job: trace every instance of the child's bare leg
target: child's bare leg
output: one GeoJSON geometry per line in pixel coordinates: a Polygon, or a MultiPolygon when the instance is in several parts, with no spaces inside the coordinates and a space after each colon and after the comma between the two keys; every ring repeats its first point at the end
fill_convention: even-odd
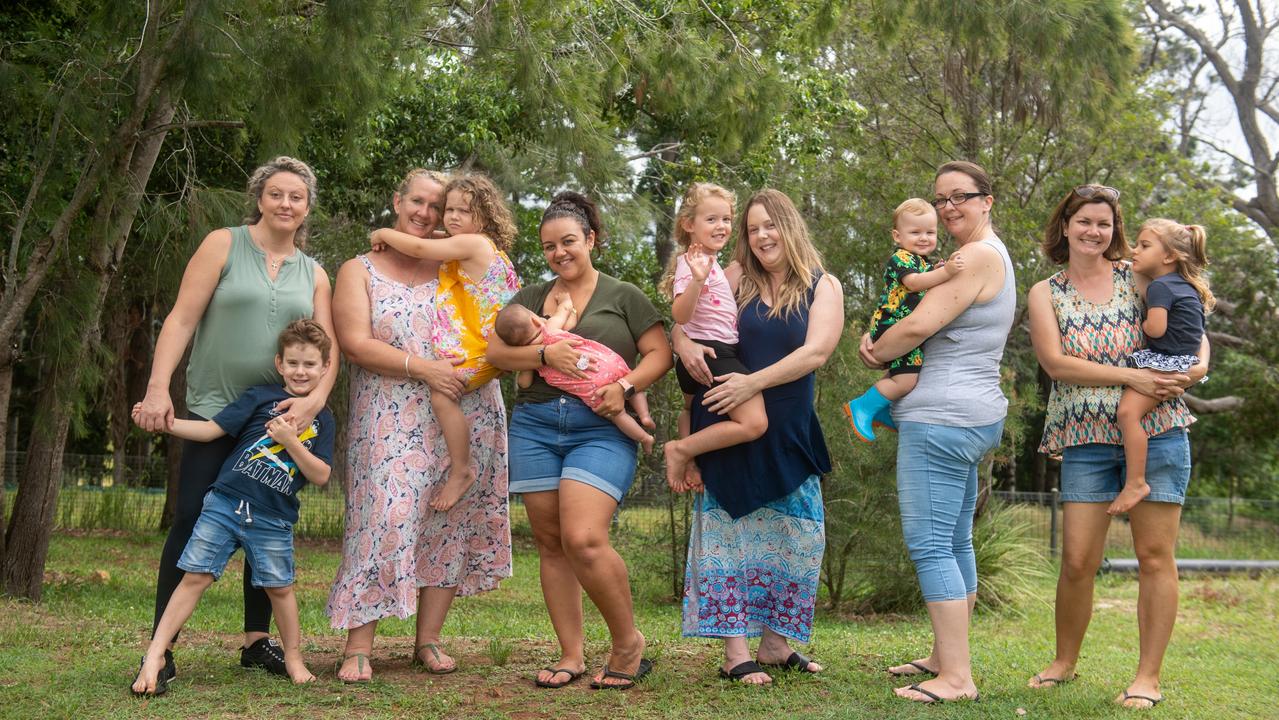
{"type": "Polygon", "coordinates": [[[655,442],[654,436],[650,434],[631,416],[627,412],[622,412],[612,418],[615,425],[629,438],[640,443],[645,453],[651,452],[655,442]]]}
{"type": "Polygon", "coordinates": [[[137,694],[153,694],[156,689],[159,674],[164,666],[164,651],[168,649],[170,640],[175,636],[193,613],[202,595],[213,582],[214,578],[212,574],[187,572],[173,593],[149,644],[144,662],[132,687],[133,692],[137,694]]]}
{"type": "Polygon", "coordinates": [[[768,421],[762,395],[757,394],[729,413],[729,421],[716,423],[684,438],[667,442],[664,447],[668,483],[683,480],[686,466],[692,458],[704,453],[757,439],[767,430],[768,421]]]}
{"type": "Polygon", "coordinates": [[[1123,489],[1107,510],[1108,514],[1115,515],[1127,512],[1149,495],[1150,489],[1145,478],[1148,438],[1142,424],[1142,420],[1160,401],[1127,388],[1121,398],[1118,409],[1117,418],[1122,433],[1125,455],[1126,477],[1123,489]]]}
{"type": "Polygon", "coordinates": [[[683,406],[680,414],[677,420],[677,432],[679,438],[685,438],[691,433],[691,408],[693,396],[684,393],[683,398],[683,406]]]}
{"type": "Polygon", "coordinates": [[[918,380],[918,373],[902,373],[895,375],[886,375],[875,383],[875,387],[883,397],[891,401],[899,400],[913,390],[918,380]]]}
{"type": "Polygon", "coordinates": [[[656,425],[650,413],[646,395],[644,392],[637,392],[632,395],[628,402],[637,415],[640,425],[649,430],[655,429],[656,425]]]}
{"type": "Polygon", "coordinates": [[[284,653],[286,670],[294,684],[302,684],[314,681],[315,677],[306,666],[300,650],[300,622],[293,585],[282,587],[264,588],[271,602],[272,609],[281,637],[284,653]]]}
{"type": "Polygon", "coordinates": [[[441,393],[431,393],[430,402],[445,442],[450,460],[450,465],[446,481],[434,491],[429,504],[436,511],[447,511],[462,497],[475,481],[475,474],[471,468],[470,447],[470,427],[458,402],[441,393]]]}

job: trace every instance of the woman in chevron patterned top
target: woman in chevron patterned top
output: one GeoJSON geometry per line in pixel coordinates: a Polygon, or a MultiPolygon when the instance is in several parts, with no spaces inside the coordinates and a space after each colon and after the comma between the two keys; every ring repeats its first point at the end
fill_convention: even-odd
{"type": "Polygon", "coordinates": [[[1061,456],[1060,491],[1064,509],[1064,545],[1056,598],[1056,652],[1054,660],[1028,682],[1031,688],[1050,688],[1073,679],[1091,613],[1094,579],[1101,562],[1110,519],[1107,508],[1120,492],[1124,478],[1124,450],[1116,412],[1125,387],[1162,400],[1142,422],[1150,438],[1145,473],[1152,492],[1128,512],[1139,566],[1138,621],[1141,653],[1135,678],[1115,700],[1128,707],[1150,707],[1162,701],[1158,676],[1176,615],[1178,583],[1173,550],[1191,470],[1187,428],[1194,420],[1179,395],[1206,373],[1209,349],[1205,340],[1198,355],[1201,361],[1183,375],[1129,367],[1126,359],[1143,346],[1140,278],[1129,265],[1118,189],[1091,184],[1076,187],[1059,203],[1046,228],[1042,248],[1051,261],[1065,268],[1031,288],[1028,299],[1032,342],[1041,366],[1053,380],[1040,452],[1061,456]]]}

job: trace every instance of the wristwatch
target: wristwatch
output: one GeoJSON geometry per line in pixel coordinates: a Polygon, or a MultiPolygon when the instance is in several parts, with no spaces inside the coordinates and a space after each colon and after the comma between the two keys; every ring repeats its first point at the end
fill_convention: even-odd
{"type": "Polygon", "coordinates": [[[630,399],[635,394],[636,390],[635,386],[624,378],[619,378],[616,382],[622,387],[625,399],[630,399]]]}

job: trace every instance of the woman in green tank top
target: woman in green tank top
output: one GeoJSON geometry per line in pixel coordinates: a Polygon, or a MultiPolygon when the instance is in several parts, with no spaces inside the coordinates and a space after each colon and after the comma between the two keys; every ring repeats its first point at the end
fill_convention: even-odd
{"type": "MultiPolygon", "coordinates": [[[[306,164],[290,157],[279,157],[255,170],[247,185],[252,208],[243,226],[215,230],[206,236],[186,266],[176,301],[160,331],[139,426],[150,432],[170,429],[175,411],[169,392],[172,375],[188,344],[195,340],[187,370],[187,410],[192,419],[209,419],[253,385],[280,382],[273,363],[279,331],[296,319],[313,318],[333,338],[330,282],[322,267],[302,252],[307,234],[306,219],[316,200],[316,176],[306,164]]],[[[175,566],[190,536],[205,495],[234,445],[234,437],[207,443],[184,441],[175,517],[161,557],[154,618],[159,618],[183,573],[175,566]]],[[[284,674],[282,654],[269,638],[270,606],[265,592],[252,586],[252,569],[245,564],[245,636],[241,664],[284,674]]],[[[325,404],[337,373],[329,372],[309,396],[281,402],[287,416],[298,428],[308,426],[325,404]]],[[[167,653],[164,674],[171,678],[175,672],[171,653],[167,653]]]]}

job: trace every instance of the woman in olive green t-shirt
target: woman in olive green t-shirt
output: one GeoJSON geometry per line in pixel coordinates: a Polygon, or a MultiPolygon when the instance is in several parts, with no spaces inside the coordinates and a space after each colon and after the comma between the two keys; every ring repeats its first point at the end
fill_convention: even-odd
{"type": "MultiPolygon", "coordinates": [[[[525,288],[512,300],[543,316],[551,312],[555,293],[567,292],[581,313],[574,333],[612,348],[634,368],[626,377],[597,389],[601,402],[593,412],[579,399],[547,385],[540,377],[518,394],[509,429],[510,493],[522,493],[539,554],[543,595],[561,647],[560,658],[537,675],[537,686],[555,688],[569,684],[585,671],[581,593],[584,588],[607,623],[612,641],[609,657],[595,677],[592,687],[626,689],[648,672],[652,664],[643,658],[645,639],[635,626],[626,565],[609,543],[610,519],[634,478],[637,446],[609,419],[624,411],[626,398],[652,384],[672,367],[672,356],[659,313],[639,289],[595,270],[590,253],[600,243],[601,229],[595,205],[582,195],[567,192],[558,194],[543,215],[540,232],[543,254],[555,277],[551,282],[525,288]]],[[[494,333],[489,338],[488,360],[504,370],[532,370],[544,364],[582,378],[573,339],[549,345],[508,346],[494,333]]]]}

